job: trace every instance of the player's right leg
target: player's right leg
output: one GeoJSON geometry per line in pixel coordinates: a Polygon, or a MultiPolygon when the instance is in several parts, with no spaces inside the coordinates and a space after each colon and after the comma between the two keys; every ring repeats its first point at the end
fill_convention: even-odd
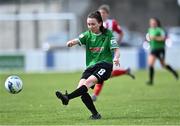
{"type": "Polygon", "coordinates": [[[68,105],[69,101],[68,97],[67,94],[68,96],[67,92],[67,90],[65,94],[63,94],[59,91],[56,91],[55,93],[58,99],[59,98],[61,100],[63,105],[68,105]]]}
{"type": "Polygon", "coordinates": [[[154,55],[150,54],[148,58],[149,72],[149,80],[147,82],[148,85],[152,85],[153,84],[154,76],[154,65],[156,58],[154,55]]]}
{"type": "Polygon", "coordinates": [[[57,92],[55,93],[57,97],[61,100],[63,105],[67,105],[69,101],[69,100],[82,95],[88,91],[89,86],[90,86],[94,83],[92,82],[96,83],[97,79],[96,77],[92,78],[87,81],[87,80],[91,75],[92,73],[91,72],[93,68],[87,68],[83,73],[80,81],[79,82],[78,86],[76,90],[69,94],[65,93],[67,94],[63,94],[59,91],[55,91],[57,92]]]}
{"type": "Polygon", "coordinates": [[[69,94],[65,93],[67,94],[63,94],[59,91],[56,91],[56,96],[61,100],[63,105],[67,105],[70,99],[72,99],[80,96],[86,93],[87,93],[88,89],[92,86],[97,82],[97,78],[96,77],[92,75],[93,76],[91,76],[86,80],[87,79],[82,79],[80,80],[78,88],[71,93],[69,94]]]}

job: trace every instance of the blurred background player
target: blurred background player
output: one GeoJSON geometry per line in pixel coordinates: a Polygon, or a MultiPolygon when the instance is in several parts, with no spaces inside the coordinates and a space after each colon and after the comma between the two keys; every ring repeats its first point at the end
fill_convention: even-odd
{"type": "Polygon", "coordinates": [[[111,76],[111,74],[113,67],[113,61],[115,64],[119,64],[119,47],[111,31],[103,27],[103,21],[101,17],[101,15],[99,11],[95,11],[97,12],[90,13],[88,16],[87,21],[88,30],[80,35],[78,39],[74,39],[67,42],[67,47],[71,47],[78,44],[81,45],[85,45],[86,49],[86,64],[87,68],[86,69],[83,73],[78,85],[77,89],[72,92],[73,93],[67,94],[63,94],[59,91],[56,92],[56,96],[62,101],[63,105],[68,105],[69,100],[73,99],[77,97],[81,96],[82,101],[92,114],[89,119],[99,119],[102,117],[101,116],[97,111],[90,96],[88,92],[88,89],[95,85],[97,83],[101,83],[106,80],[111,76]],[[113,57],[112,51],[114,52],[114,56],[113,57]]]}
{"type": "MultiPolygon", "coordinates": [[[[104,4],[99,7],[99,9],[98,9],[101,14],[103,21],[103,26],[108,29],[112,31],[119,45],[122,40],[124,34],[120,26],[116,20],[114,19],[109,19],[110,9],[110,7],[109,6],[104,4]]],[[[135,77],[131,72],[130,68],[126,69],[120,68],[120,65],[116,66],[114,64],[114,68],[112,72],[111,77],[114,77],[124,75],[128,75],[132,78],[135,79],[135,77]]],[[[96,101],[97,99],[97,97],[100,93],[102,89],[103,85],[103,83],[101,84],[96,84],[94,90],[92,97],[93,101],[96,101]]]]}
{"type": "Polygon", "coordinates": [[[149,82],[148,80],[147,84],[151,85],[153,84],[154,76],[154,65],[157,58],[159,60],[162,67],[163,67],[172,73],[175,77],[177,79],[179,78],[178,73],[169,65],[165,63],[165,41],[166,37],[165,32],[161,26],[161,22],[156,18],[152,18],[149,20],[149,24],[150,28],[148,30],[148,34],[147,32],[146,38],[149,42],[151,51],[148,57],[149,73],[149,82]]]}

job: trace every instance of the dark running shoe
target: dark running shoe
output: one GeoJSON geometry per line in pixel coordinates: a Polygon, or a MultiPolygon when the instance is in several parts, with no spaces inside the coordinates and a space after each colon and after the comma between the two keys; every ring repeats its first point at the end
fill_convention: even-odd
{"type": "Polygon", "coordinates": [[[67,94],[67,92],[66,90],[66,94],[62,94],[60,91],[56,91],[56,93],[55,93],[57,97],[57,98],[61,100],[63,105],[68,105],[69,101],[67,94]]]}
{"type": "Polygon", "coordinates": [[[135,76],[131,73],[131,69],[129,67],[127,70],[127,75],[131,77],[133,79],[135,79],[135,76]]]}
{"type": "Polygon", "coordinates": [[[98,113],[96,115],[92,115],[88,118],[90,119],[95,120],[101,119],[101,115],[98,113]]]}
{"type": "Polygon", "coordinates": [[[151,81],[147,81],[146,84],[149,85],[153,85],[153,82],[151,81]]]}
{"type": "Polygon", "coordinates": [[[179,81],[179,77],[178,73],[174,73],[174,75],[177,81],[178,79],[179,81]]]}

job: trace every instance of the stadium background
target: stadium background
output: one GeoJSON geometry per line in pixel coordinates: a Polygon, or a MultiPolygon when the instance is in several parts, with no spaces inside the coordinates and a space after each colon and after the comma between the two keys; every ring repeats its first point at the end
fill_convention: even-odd
{"type": "MultiPolygon", "coordinates": [[[[111,8],[111,16],[119,21],[125,33],[125,36],[121,44],[121,67],[130,67],[135,70],[137,69],[146,68],[147,65],[146,60],[148,51],[143,49],[142,50],[142,45],[146,31],[148,27],[148,19],[151,17],[157,17],[161,19],[164,27],[168,29],[172,27],[176,27],[180,26],[180,8],[178,5],[176,0],[160,0],[156,1],[148,0],[115,0],[111,1],[105,0],[50,0],[35,0],[37,1],[29,0],[9,0],[0,2],[0,27],[1,25],[0,34],[0,69],[4,71],[8,70],[39,71],[55,70],[56,71],[75,71],[84,69],[84,49],[77,47],[69,51],[65,46],[66,41],[77,36],[80,33],[86,29],[86,17],[89,12],[97,9],[102,4],[108,4],[111,8]]],[[[167,61],[171,63],[175,68],[180,68],[180,57],[175,58],[173,55],[180,55],[179,47],[175,45],[167,50],[167,61]]],[[[158,64],[156,66],[160,68],[158,64]]]]}

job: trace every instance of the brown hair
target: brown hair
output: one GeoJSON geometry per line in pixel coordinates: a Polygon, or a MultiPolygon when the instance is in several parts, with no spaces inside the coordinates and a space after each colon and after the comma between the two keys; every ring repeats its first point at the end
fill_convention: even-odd
{"type": "Polygon", "coordinates": [[[110,9],[109,5],[104,4],[100,6],[98,10],[104,10],[109,14],[110,13],[110,9]]]}
{"type": "Polygon", "coordinates": [[[103,21],[101,15],[99,11],[96,11],[91,13],[88,15],[88,18],[95,18],[98,22],[99,24],[101,22],[100,30],[102,33],[103,35],[107,30],[103,25],[103,21]]]}
{"type": "Polygon", "coordinates": [[[156,17],[152,17],[151,19],[154,19],[156,22],[158,27],[162,27],[160,20],[156,17]]]}

